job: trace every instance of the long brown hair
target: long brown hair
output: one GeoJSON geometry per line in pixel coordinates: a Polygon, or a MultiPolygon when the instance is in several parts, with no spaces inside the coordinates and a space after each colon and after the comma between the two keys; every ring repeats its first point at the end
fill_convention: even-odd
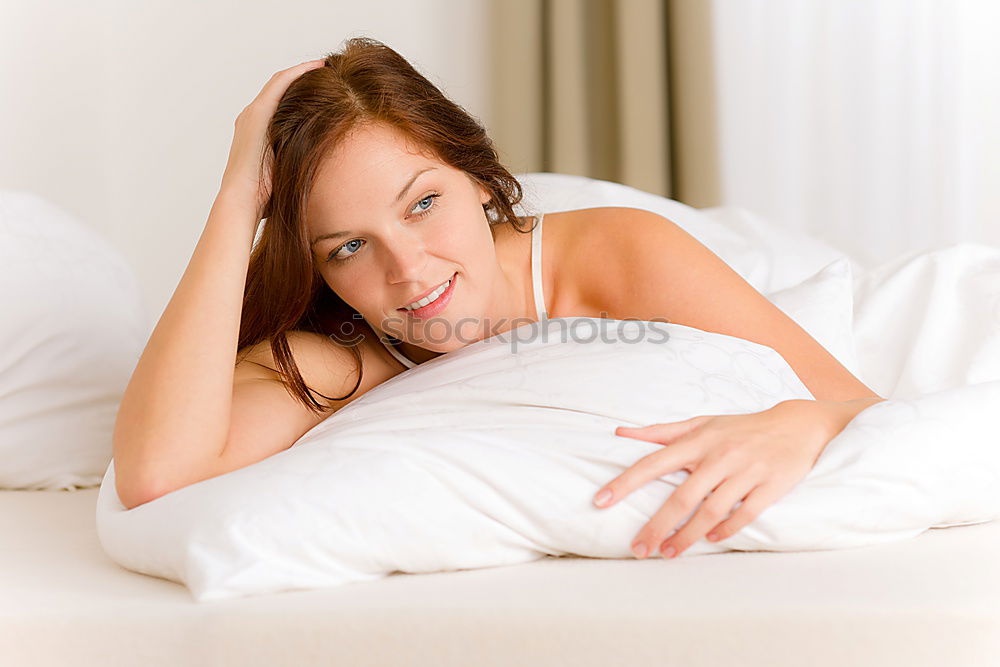
{"type": "Polygon", "coordinates": [[[362,358],[357,343],[366,335],[377,335],[354,310],[326,285],[311,255],[305,222],[306,200],[321,162],[353,128],[361,124],[382,123],[400,131],[417,146],[444,163],[462,171],[491,194],[491,200],[483,205],[489,225],[509,224],[519,232],[526,233],[512,207],[522,201],[521,185],[500,162],[492,141],[479,121],[449,99],[395,50],[372,38],[357,37],[346,40],[343,50],[325,55],[325,66],[305,72],[289,86],[267,128],[267,140],[274,152],[271,195],[262,212],[266,220],[250,257],[243,302],[236,361],[240,362],[252,346],[268,340],[280,379],[301,403],[317,414],[331,408],[316,401],[311,392],[331,401],[343,401],[354,395],[362,381],[362,358]],[[349,394],[334,399],[306,387],[292,356],[286,335],[291,329],[319,333],[349,347],[357,360],[357,382],[349,394]]]}

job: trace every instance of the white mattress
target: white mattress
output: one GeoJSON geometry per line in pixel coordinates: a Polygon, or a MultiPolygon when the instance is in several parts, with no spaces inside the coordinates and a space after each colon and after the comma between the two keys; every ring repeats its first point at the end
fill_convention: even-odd
{"type": "Polygon", "coordinates": [[[417,575],[395,574],[382,580],[324,590],[300,591],[197,604],[183,585],[124,570],[100,549],[95,528],[96,488],[76,491],[0,491],[0,525],[7,536],[0,558],[0,665],[306,665],[586,665],[783,666],[904,665],[908,667],[1000,665],[1000,522],[930,530],[910,540],[867,548],[814,552],[732,552],[669,560],[550,558],[514,566],[417,575]]]}

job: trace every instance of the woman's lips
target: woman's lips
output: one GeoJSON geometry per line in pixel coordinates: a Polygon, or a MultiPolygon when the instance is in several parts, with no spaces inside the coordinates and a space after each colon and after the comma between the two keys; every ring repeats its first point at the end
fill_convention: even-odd
{"type": "Polygon", "coordinates": [[[415,310],[408,310],[404,308],[399,308],[398,310],[416,318],[422,319],[433,316],[444,310],[450,301],[452,297],[457,281],[457,272],[451,276],[451,282],[446,290],[435,301],[415,310]]]}

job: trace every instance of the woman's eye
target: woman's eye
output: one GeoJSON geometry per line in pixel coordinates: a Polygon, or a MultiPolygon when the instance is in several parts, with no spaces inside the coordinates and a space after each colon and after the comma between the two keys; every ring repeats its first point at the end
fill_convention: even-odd
{"type": "Polygon", "coordinates": [[[328,261],[335,260],[346,260],[351,258],[357,253],[350,253],[341,257],[337,257],[341,250],[343,250],[351,246],[351,244],[360,243],[360,239],[354,239],[349,241],[331,252],[328,257],[328,261]]]}
{"type": "Polygon", "coordinates": [[[432,193],[417,202],[417,206],[414,208],[419,208],[422,203],[427,202],[427,208],[421,208],[417,213],[418,216],[421,216],[432,209],[434,206],[433,200],[440,196],[440,195],[436,193],[432,193]]]}

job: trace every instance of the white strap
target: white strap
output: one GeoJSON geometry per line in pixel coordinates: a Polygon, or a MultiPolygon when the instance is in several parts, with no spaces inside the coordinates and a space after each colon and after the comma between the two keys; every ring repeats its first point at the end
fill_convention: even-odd
{"type": "Polygon", "coordinates": [[[379,336],[379,340],[398,361],[408,368],[412,368],[416,366],[416,363],[406,358],[393,344],[385,342],[381,336],[379,336]]]}
{"type": "Polygon", "coordinates": [[[545,307],[542,279],[542,260],[541,253],[542,231],[542,225],[544,213],[538,215],[538,222],[532,233],[532,249],[531,264],[534,299],[537,316],[540,322],[548,319],[548,314],[545,307]]]}

